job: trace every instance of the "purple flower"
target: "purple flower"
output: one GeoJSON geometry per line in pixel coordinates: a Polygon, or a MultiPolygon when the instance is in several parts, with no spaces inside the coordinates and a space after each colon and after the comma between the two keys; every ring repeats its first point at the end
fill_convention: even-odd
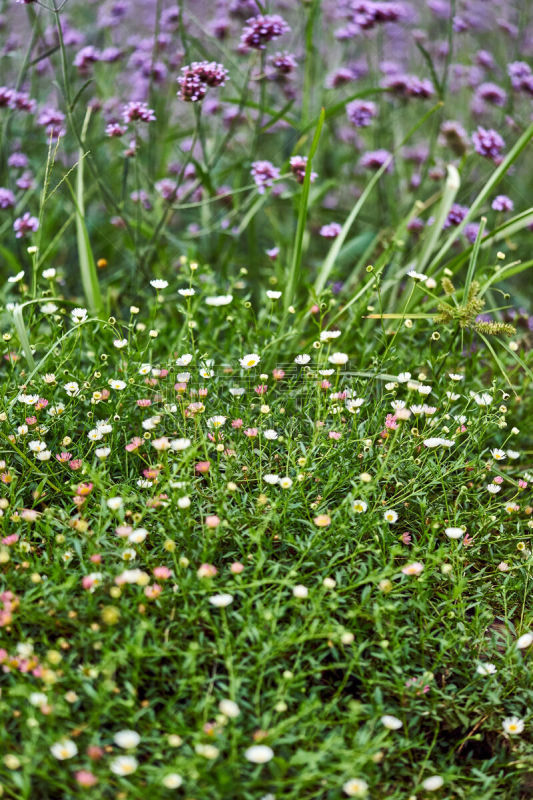
{"type": "Polygon", "coordinates": [[[126,124],[133,121],[140,121],[146,123],[157,120],[153,110],[149,108],[145,102],[133,101],[125,105],[122,113],[123,119],[126,124]]]}
{"type": "Polygon", "coordinates": [[[432,97],[435,93],[434,87],[431,81],[427,79],[421,79],[414,75],[407,75],[398,73],[389,76],[382,81],[382,87],[388,89],[399,96],[406,97],[415,97],[425,99],[432,97]]]}
{"type": "Polygon", "coordinates": [[[107,63],[113,63],[119,60],[123,57],[123,52],[119,48],[115,47],[108,47],[101,51],[99,55],[99,61],[107,63]]]}
{"type": "Polygon", "coordinates": [[[486,69],[492,70],[495,66],[494,58],[490,52],[485,50],[479,50],[476,54],[476,61],[478,65],[486,69]]]}
{"type": "Polygon", "coordinates": [[[456,227],[462,222],[469,210],[467,206],[459,205],[461,204],[454,203],[451,208],[445,221],[442,229],[446,229],[452,226],[456,227]]]}
{"type": "Polygon", "coordinates": [[[123,136],[126,132],[127,129],[122,125],[118,123],[111,123],[106,126],[105,130],[106,136],[113,138],[123,136]]]}
{"type": "Polygon", "coordinates": [[[76,55],[74,62],[74,66],[78,69],[81,74],[88,74],[90,66],[101,59],[101,53],[93,46],[90,45],[82,48],[76,55]]]}
{"type": "MultiPolygon", "coordinates": [[[[303,184],[305,177],[307,162],[307,157],[303,157],[298,155],[291,157],[290,162],[291,171],[298,182],[299,183],[303,184]]],[[[314,182],[318,175],[316,172],[311,172],[310,181],[314,182]]]]}
{"type": "Polygon", "coordinates": [[[172,31],[175,30],[179,23],[180,15],[180,11],[177,5],[169,8],[164,11],[161,16],[161,26],[163,29],[172,31]]]}
{"type": "Polygon", "coordinates": [[[388,151],[384,149],[379,149],[374,151],[369,151],[362,156],[359,162],[362,167],[367,169],[376,170],[380,169],[382,167],[390,160],[387,167],[387,171],[391,171],[392,167],[392,154],[388,151]]]}
{"type": "Polygon", "coordinates": [[[531,67],[526,62],[520,61],[510,62],[508,66],[508,74],[511,79],[511,83],[513,88],[518,90],[522,88],[522,83],[523,79],[528,78],[532,73],[531,67]]]}
{"type": "Polygon", "coordinates": [[[173,180],[169,178],[164,178],[155,184],[155,187],[158,192],[165,201],[170,202],[174,201],[176,197],[177,189],[177,183],[173,180]]]}
{"type": "Polygon", "coordinates": [[[276,14],[272,15],[258,15],[248,19],[241,35],[240,44],[241,48],[246,49],[265,49],[266,44],[290,31],[290,27],[281,16],[276,14]]]}
{"type": "Polygon", "coordinates": [[[9,104],[11,108],[31,113],[35,112],[36,105],[36,101],[31,98],[27,92],[21,92],[13,91],[9,104]]]}
{"type": "Polygon", "coordinates": [[[479,230],[479,223],[471,222],[466,225],[464,229],[464,234],[467,240],[472,244],[474,244],[477,238],[479,230]]]}
{"type": "Polygon", "coordinates": [[[14,221],[13,227],[16,233],[16,238],[21,238],[30,231],[35,232],[39,229],[39,220],[35,217],[31,216],[29,212],[26,212],[22,217],[18,218],[14,221]]]}
{"type": "Polygon", "coordinates": [[[490,159],[496,162],[501,161],[501,153],[505,145],[504,140],[498,132],[493,129],[488,129],[478,126],[477,131],[472,134],[472,139],[476,152],[480,155],[490,159]]]}
{"type": "Polygon", "coordinates": [[[338,236],[342,229],[341,225],[337,222],[333,222],[322,226],[320,230],[320,234],[322,237],[332,239],[338,236]]]}
{"type": "Polygon", "coordinates": [[[152,206],[148,194],[142,189],[138,191],[134,190],[130,195],[131,200],[135,203],[140,203],[147,210],[151,210],[152,206]]]}
{"type": "Polygon", "coordinates": [[[11,107],[11,103],[13,98],[15,94],[15,90],[9,88],[5,86],[0,86],[0,108],[2,107],[6,108],[11,107]]]}
{"type": "Polygon", "coordinates": [[[9,167],[18,168],[25,168],[28,164],[28,160],[27,156],[23,153],[19,152],[15,152],[9,156],[7,163],[9,167]]]}
{"type": "Polygon", "coordinates": [[[351,68],[345,67],[341,67],[334,72],[328,75],[326,79],[326,88],[333,89],[341,87],[350,82],[355,81],[358,77],[351,68]]]}
{"type": "Polygon", "coordinates": [[[218,87],[223,86],[228,78],[228,72],[223,65],[216,62],[202,61],[204,62],[193,62],[189,65],[182,67],[182,74],[178,79],[178,83],[180,87],[179,98],[185,101],[192,102],[201,101],[205,96],[208,87],[218,87]]]}
{"type": "Polygon", "coordinates": [[[290,75],[298,66],[296,59],[291,53],[285,52],[279,52],[270,58],[270,65],[282,76],[290,75]]]}
{"type": "Polygon", "coordinates": [[[360,100],[355,100],[347,105],[346,110],[349,121],[356,127],[366,127],[370,125],[373,118],[377,116],[377,107],[373,102],[360,100]]]}
{"type": "Polygon", "coordinates": [[[34,188],[35,184],[34,177],[31,171],[24,171],[22,175],[16,180],[17,187],[23,190],[27,190],[31,188],[34,188]]]}
{"type": "Polygon", "coordinates": [[[271,188],[274,180],[278,178],[280,174],[280,169],[276,167],[270,162],[265,160],[252,162],[251,169],[251,175],[257,187],[259,194],[264,194],[266,188],[271,188]]]}
{"type": "Polygon", "coordinates": [[[504,195],[498,195],[493,199],[491,206],[493,210],[503,212],[507,211],[511,212],[514,208],[514,203],[508,196],[504,195]]]}
{"type": "Polygon", "coordinates": [[[506,92],[496,84],[487,82],[488,83],[483,83],[478,86],[476,93],[479,98],[496,106],[500,107],[504,106],[507,98],[506,92]]]}
{"type": "Polygon", "coordinates": [[[423,230],[424,226],[424,221],[419,217],[413,217],[407,224],[407,230],[412,233],[417,234],[423,230]]]}
{"type": "Polygon", "coordinates": [[[407,9],[403,4],[395,2],[375,2],[371,0],[357,0],[351,4],[352,14],[351,24],[356,30],[369,30],[373,28],[378,24],[397,22],[402,19],[407,15],[407,9]]]}
{"type": "Polygon", "coordinates": [[[14,207],[16,202],[15,196],[12,191],[6,188],[0,187],[0,209],[5,209],[14,207]]]}

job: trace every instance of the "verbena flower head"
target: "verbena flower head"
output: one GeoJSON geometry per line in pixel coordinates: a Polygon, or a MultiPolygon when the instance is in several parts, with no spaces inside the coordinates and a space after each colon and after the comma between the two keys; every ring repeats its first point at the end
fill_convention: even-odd
{"type": "Polygon", "coordinates": [[[241,49],[264,49],[269,42],[280,37],[290,31],[290,27],[280,15],[274,14],[272,15],[258,15],[248,19],[241,35],[240,42],[241,49]]]}
{"type": "MultiPolygon", "coordinates": [[[[290,158],[290,164],[291,170],[298,183],[303,183],[304,181],[308,158],[297,155],[290,158]]],[[[310,181],[313,183],[318,176],[317,173],[312,171],[310,177],[310,181]]]]}
{"type": "Polygon", "coordinates": [[[264,194],[266,188],[271,188],[274,181],[280,176],[280,169],[276,167],[269,161],[262,160],[253,162],[251,166],[251,175],[257,187],[259,194],[264,194]]]}
{"type": "Polygon", "coordinates": [[[347,117],[354,126],[359,128],[364,127],[368,127],[371,123],[373,118],[377,117],[377,108],[376,104],[370,101],[358,100],[354,100],[347,105],[346,108],[347,117]]]}
{"type": "Polygon", "coordinates": [[[203,100],[207,92],[208,87],[219,87],[224,86],[228,76],[228,72],[223,65],[215,62],[201,61],[203,62],[194,62],[181,68],[182,75],[178,78],[178,82],[180,89],[178,95],[183,101],[190,102],[197,102],[203,100]]]}
{"type": "Polygon", "coordinates": [[[16,219],[13,224],[13,228],[15,232],[16,238],[21,238],[28,233],[35,232],[39,229],[39,220],[28,212],[26,212],[23,216],[16,219]]]}
{"type": "Polygon", "coordinates": [[[493,129],[486,129],[479,125],[476,132],[472,133],[472,142],[477,153],[482,156],[490,159],[496,162],[500,160],[502,151],[505,146],[505,142],[501,135],[493,129]]]}
{"type": "Polygon", "coordinates": [[[156,120],[155,112],[148,107],[147,103],[138,101],[131,101],[125,105],[122,112],[122,116],[125,123],[128,123],[138,121],[146,123],[151,122],[156,120]]]}

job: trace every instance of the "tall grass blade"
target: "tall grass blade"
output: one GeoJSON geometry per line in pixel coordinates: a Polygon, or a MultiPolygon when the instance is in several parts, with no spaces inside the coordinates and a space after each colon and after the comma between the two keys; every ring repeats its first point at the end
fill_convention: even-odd
{"type": "Polygon", "coordinates": [[[465,281],[464,294],[465,298],[467,298],[474,276],[482,240],[487,221],[485,217],[482,217],[470,259],[467,273],[465,281]]]}
{"type": "MultiPolygon", "coordinates": [[[[85,221],[84,192],[84,154],[81,148],[78,153],[78,162],[76,184],[75,206],[76,220],[76,229],[78,253],[81,280],[88,307],[91,313],[97,316],[103,312],[103,303],[98,279],[96,266],[85,221]]],[[[90,110],[88,110],[84,124],[81,138],[83,143],[90,115],[90,110]]]]}
{"type": "Polygon", "coordinates": [[[458,227],[454,228],[430,264],[427,271],[430,273],[435,270],[458,237],[462,232],[467,224],[472,220],[476,212],[485,200],[492,192],[505,175],[510,167],[525,148],[533,137],[533,122],[526,130],[511,149],[506,157],[494,172],[472,203],[468,212],[458,227]]]}
{"type": "Polygon", "coordinates": [[[443,193],[436,218],[433,224],[429,229],[429,235],[424,241],[423,248],[418,261],[417,270],[421,273],[428,262],[435,248],[435,246],[460,187],[460,177],[457,168],[452,165],[448,165],[447,170],[448,174],[443,193]]]}
{"type": "Polygon", "coordinates": [[[13,317],[14,325],[26,360],[30,369],[34,371],[35,364],[26,327],[23,319],[22,308],[19,304],[16,304],[11,312],[13,317]]]}
{"type": "Polygon", "coordinates": [[[295,291],[299,281],[303,247],[303,241],[305,230],[311,181],[312,165],[313,158],[317,150],[321,133],[325,118],[325,109],[322,109],[317,125],[307,160],[305,176],[301,194],[296,235],[287,287],[285,294],[285,310],[292,304],[295,291]]]}
{"type": "MultiPolygon", "coordinates": [[[[314,284],[314,290],[317,295],[322,291],[326,283],[338,257],[339,253],[349,231],[359,212],[364,205],[368,197],[379,180],[392,161],[392,155],[374,175],[352,209],[339,234],[335,239],[330,249],[314,284]]],[[[395,151],[404,145],[411,137],[426,121],[430,117],[443,105],[439,102],[423,116],[407,134],[398,145],[395,151]]]]}

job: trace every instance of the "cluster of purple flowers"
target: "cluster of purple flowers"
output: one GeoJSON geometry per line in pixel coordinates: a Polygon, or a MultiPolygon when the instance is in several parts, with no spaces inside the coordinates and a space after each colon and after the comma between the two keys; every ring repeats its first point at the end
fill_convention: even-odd
{"type": "Polygon", "coordinates": [[[462,205],[454,203],[451,208],[445,221],[442,229],[446,229],[450,227],[455,227],[459,226],[466,216],[469,210],[467,206],[462,205]]]}
{"type": "Polygon", "coordinates": [[[178,82],[180,89],[178,95],[183,101],[192,102],[197,102],[203,100],[209,87],[219,87],[224,86],[228,76],[228,72],[220,63],[204,61],[202,62],[193,62],[189,65],[182,67],[182,75],[178,78],[178,82]]]}
{"type": "Polygon", "coordinates": [[[15,196],[12,191],[4,187],[0,187],[0,209],[4,209],[11,208],[15,206],[16,200],[15,196]]]}
{"type": "Polygon", "coordinates": [[[320,234],[322,237],[332,239],[337,237],[342,230],[342,226],[337,222],[334,222],[324,225],[320,228],[320,234]]]}
{"type": "Polygon", "coordinates": [[[382,82],[381,86],[399,96],[404,97],[413,97],[425,99],[432,97],[435,93],[434,85],[429,79],[421,78],[415,75],[410,75],[398,73],[387,76],[382,82]]]}
{"type": "Polygon", "coordinates": [[[15,220],[13,226],[17,238],[22,238],[27,232],[36,232],[39,227],[39,220],[35,217],[31,216],[29,212],[26,212],[23,216],[15,220]]]}
{"type": "Polygon", "coordinates": [[[54,141],[65,135],[66,131],[64,124],[65,120],[65,115],[60,111],[52,107],[44,107],[39,113],[37,117],[37,124],[45,128],[47,136],[47,138],[54,140],[54,141]]]}
{"type": "MultiPolygon", "coordinates": [[[[308,158],[297,155],[290,158],[290,167],[293,175],[300,184],[304,182],[308,158]]],[[[312,171],[310,175],[310,181],[314,182],[318,175],[316,172],[312,171]]]]}
{"type": "Polygon", "coordinates": [[[518,90],[526,89],[528,91],[532,84],[532,69],[526,62],[520,61],[510,62],[508,66],[508,72],[513,89],[518,90]]]}
{"type": "Polygon", "coordinates": [[[252,162],[251,169],[251,175],[257,187],[259,194],[264,194],[266,189],[272,187],[273,181],[279,178],[280,172],[279,168],[275,167],[270,161],[264,160],[252,162]]]}
{"type": "Polygon", "coordinates": [[[373,151],[369,151],[363,154],[359,162],[363,168],[377,171],[379,169],[389,162],[386,169],[387,171],[391,171],[392,167],[392,155],[387,149],[380,149],[373,151]]]}
{"type": "Polygon", "coordinates": [[[476,91],[476,96],[483,101],[487,102],[499,107],[503,107],[505,105],[507,98],[507,93],[500,87],[496,84],[488,82],[479,85],[476,91]]]}
{"type": "Polygon", "coordinates": [[[501,212],[509,212],[513,211],[514,207],[514,203],[508,196],[504,195],[497,195],[492,202],[491,206],[493,210],[501,212]]]}
{"type": "Polygon", "coordinates": [[[346,111],[348,118],[353,125],[358,128],[367,127],[371,124],[373,118],[377,117],[377,108],[374,102],[361,100],[355,100],[346,105],[346,111]]]}
{"type": "Polygon", "coordinates": [[[273,15],[259,15],[249,18],[242,32],[240,42],[240,47],[245,50],[252,49],[265,49],[267,43],[282,36],[290,30],[289,26],[286,22],[280,15],[275,14],[273,15]]]}
{"type": "Polygon", "coordinates": [[[148,123],[156,120],[155,112],[148,107],[147,103],[138,101],[131,101],[124,106],[122,113],[122,118],[126,124],[137,121],[148,123]]]}
{"type": "Polygon", "coordinates": [[[295,57],[293,54],[286,52],[278,52],[270,58],[269,62],[271,67],[275,70],[278,75],[284,77],[289,75],[297,69],[298,65],[295,57]]]}
{"type": "Polygon", "coordinates": [[[89,45],[84,47],[77,53],[73,63],[75,67],[79,70],[80,74],[86,75],[93,64],[99,62],[112,63],[117,61],[121,58],[123,54],[121,50],[115,47],[110,47],[103,50],[99,50],[93,46],[89,45]]]}
{"type": "Polygon", "coordinates": [[[36,108],[36,101],[30,97],[28,93],[23,91],[19,91],[1,85],[0,90],[0,108],[5,107],[10,109],[33,113],[36,108]]]}
{"type": "Polygon", "coordinates": [[[472,135],[472,140],[475,149],[478,154],[490,159],[497,163],[501,160],[501,154],[505,144],[504,140],[500,134],[493,129],[486,129],[479,125],[477,129],[472,135]]]}
{"type": "Polygon", "coordinates": [[[336,36],[340,39],[347,39],[352,38],[358,35],[363,31],[368,31],[380,24],[398,22],[407,16],[407,9],[404,4],[396,2],[381,2],[381,0],[353,0],[349,5],[349,9],[348,24],[343,28],[337,31],[336,36]]]}

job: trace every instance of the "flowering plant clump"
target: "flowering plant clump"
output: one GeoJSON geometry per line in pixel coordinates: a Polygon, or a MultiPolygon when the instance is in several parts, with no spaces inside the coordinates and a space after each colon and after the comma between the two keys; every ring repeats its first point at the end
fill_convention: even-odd
{"type": "Polygon", "coordinates": [[[531,267],[531,121],[533,20],[522,2],[412,4],[388,0],[289,2],[101,3],[90,11],[78,0],[56,5],[27,1],[2,8],[0,114],[0,321],[0,703],[2,710],[0,796],[17,800],[177,797],[244,800],[374,798],[518,798],[527,796],[531,768],[533,619],[528,601],[533,548],[531,351],[533,326],[527,270],[531,267]]]}

